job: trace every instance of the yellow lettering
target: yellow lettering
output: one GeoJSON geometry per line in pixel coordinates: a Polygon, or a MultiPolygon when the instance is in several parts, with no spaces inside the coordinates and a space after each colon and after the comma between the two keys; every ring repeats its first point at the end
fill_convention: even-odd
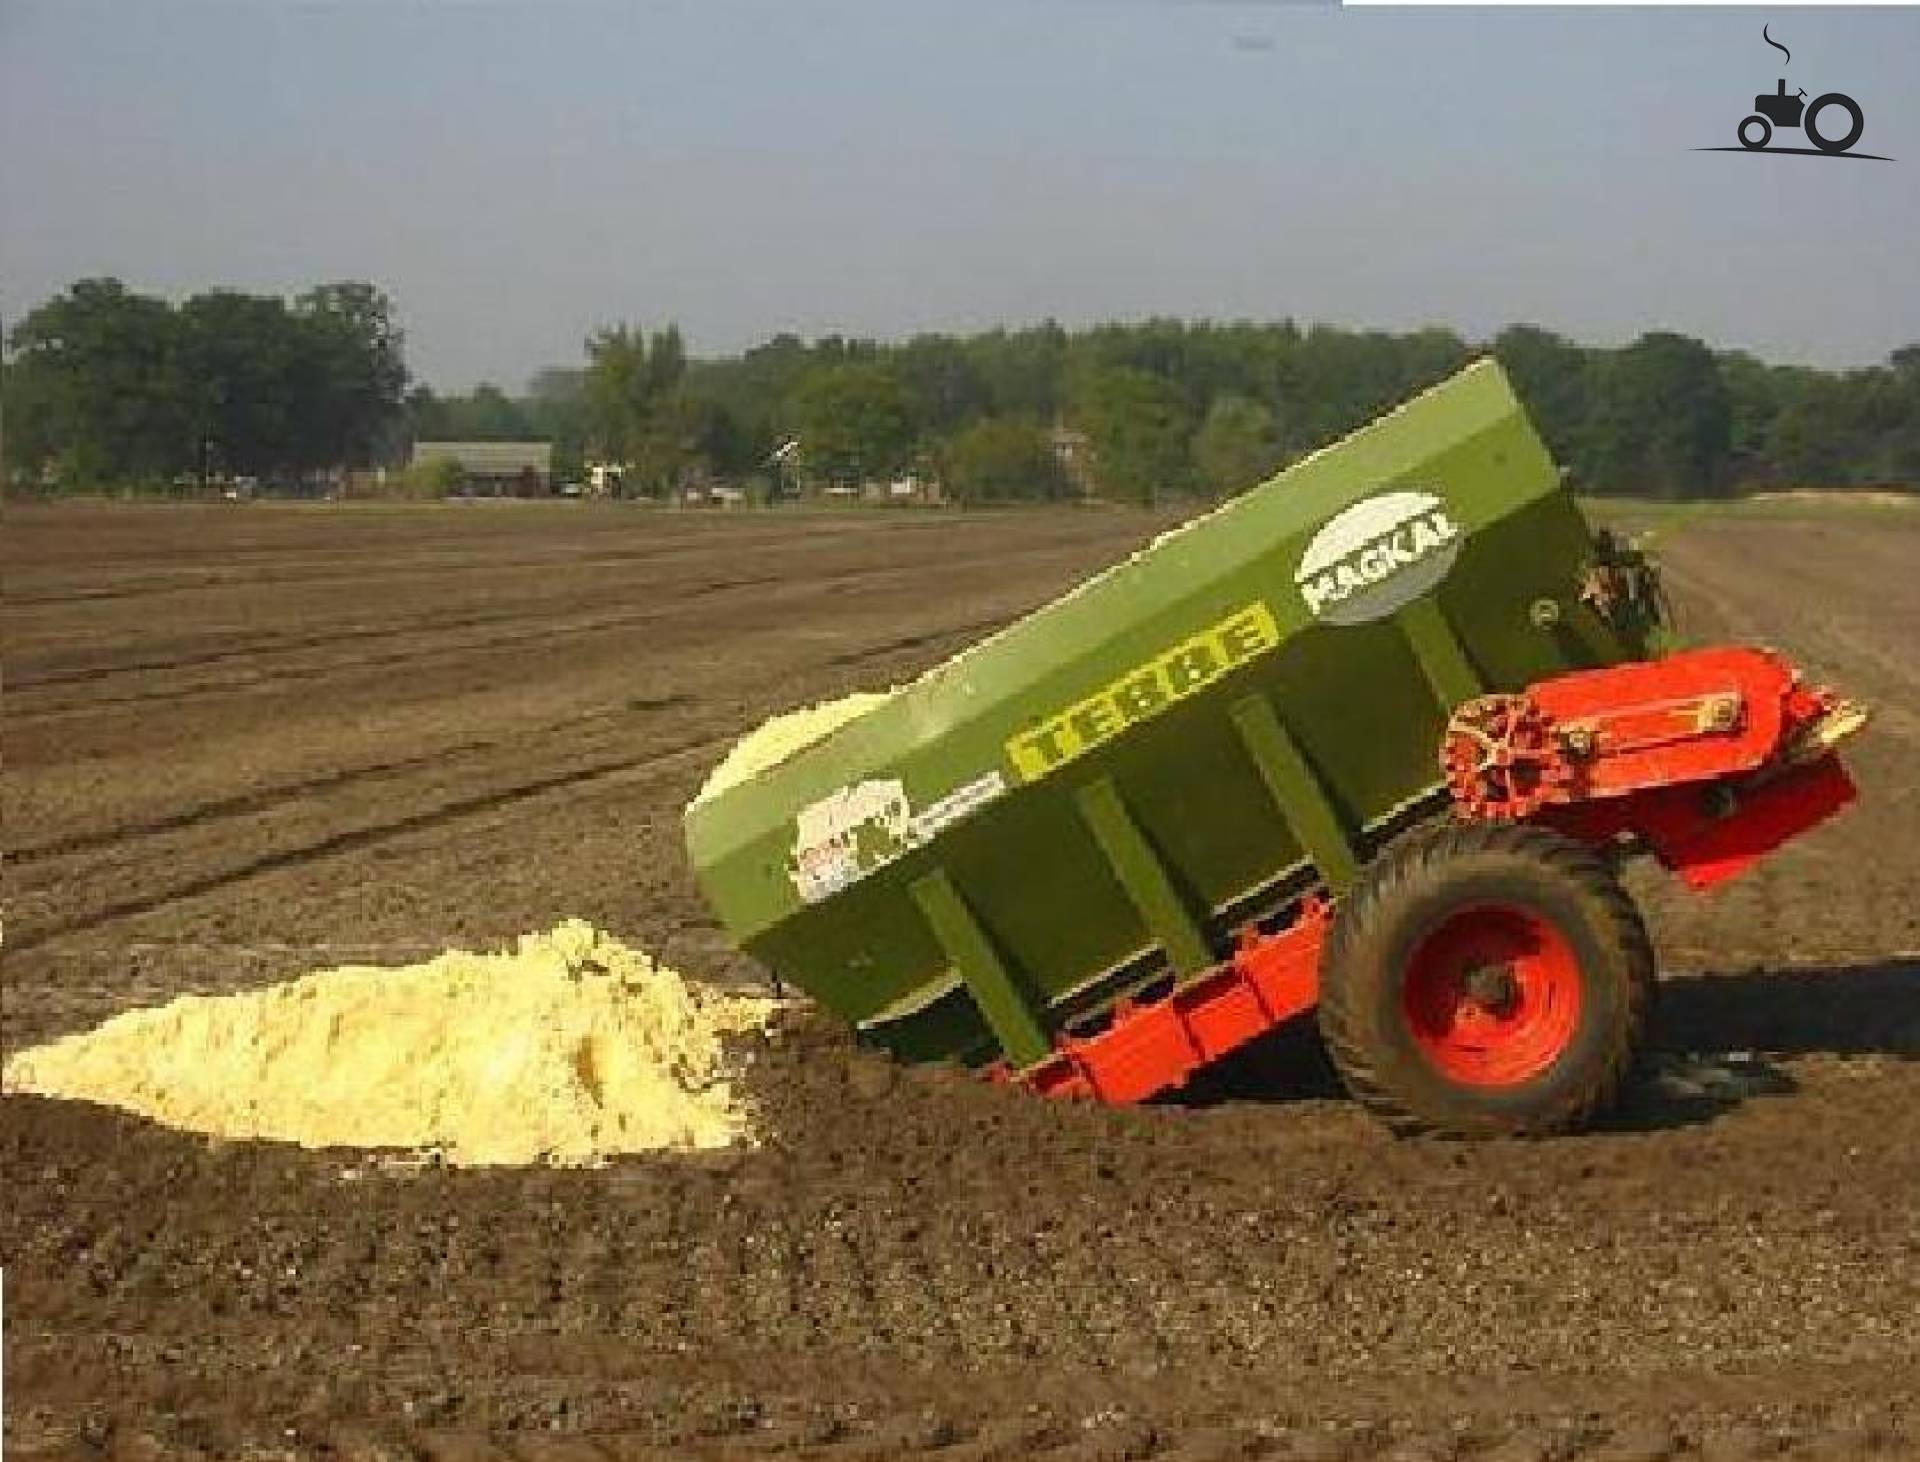
{"type": "Polygon", "coordinates": [[[1066,728],[1057,722],[1051,722],[1008,742],[1008,752],[1015,766],[1026,780],[1036,779],[1069,759],[1070,751],[1061,741],[1066,728]]]}
{"type": "Polygon", "coordinates": [[[1278,640],[1277,626],[1263,604],[1242,611],[1220,625],[1218,632],[1219,642],[1227,658],[1235,664],[1241,663],[1274,646],[1278,640]]]}
{"type": "Polygon", "coordinates": [[[1006,742],[1007,755],[1024,781],[1037,780],[1121,733],[1128,725],[1149,719],[1179,699],[1193,695],[1233,669],[1279,644],[1279,628],[1267,604],[1256,601],[1202,632],[1179,643],[1033,729],[1021,733],[1006,742]]]}
{"type": "Polygon", "coordinates": [[[1178,698],[1197,690],[1219,674],[1221,667],[1211,646],[1204,639],[1187,642],[1165,658],[1165,670],[1173,697],[1178,698]]]}
{"type": "Polygon", "coordinates": [[[1130,721],[1144,719],[1160,709],[1168,698],[1154,671],[1150,669],[1139,672],[1114,689],[1113,698],[1122,715],[1130,721]]]}
{"type": "Polygon", "coordinates": [[[1115,707],[1102,696],[1085,701],[1070,714],[1068,722],[1084,746],[1091,746],[1108,738],[1119,731],[1124,723],[1115,707]]]}

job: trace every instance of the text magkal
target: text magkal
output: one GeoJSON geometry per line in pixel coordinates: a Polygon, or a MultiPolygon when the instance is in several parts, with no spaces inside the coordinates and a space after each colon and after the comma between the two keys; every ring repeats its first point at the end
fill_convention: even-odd
{"type": "Polygon", "coordinates": [[[1413,565],[1457,540],[1460,530],[1443,508],[1435,508],[1370,541],[1299,585],[1309,611],[1317,616],[1327,609],[1413,565]]]}

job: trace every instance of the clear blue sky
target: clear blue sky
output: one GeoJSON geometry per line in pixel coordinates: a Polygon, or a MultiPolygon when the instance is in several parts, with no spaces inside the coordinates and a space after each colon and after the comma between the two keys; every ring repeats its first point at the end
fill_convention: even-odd
{"type": "Polygon", "coordinates": [[[730,352],[780,329],[877,334],[1166,313],[1401,327],[1440,322],[1474,336],[1527,319],[1600,343],[1667,326],[1776,359],[1839,365],[1873,362],[1920,331],[1920,9],[1345,10],[1303,5],[1154,0],[687,0],[683,3],[340,3],[0,0],[0,309],[10,318],[78,276],[105,272],[171,295],[219,284],[274,291],[343,276],[374,279],[398,301],[416,371],[445,390],[579,360],[581,336],[599,322],[679,320],[698,353],[730,352]],[[1839,88],[1863,103],[1872,162],[1689,151],[1733,142],[1737,121],[1781,74],[1813,95],[1839,88]],[[1794,52],[1789,65],[1759,37],[1763,20],[1794,52]]]}

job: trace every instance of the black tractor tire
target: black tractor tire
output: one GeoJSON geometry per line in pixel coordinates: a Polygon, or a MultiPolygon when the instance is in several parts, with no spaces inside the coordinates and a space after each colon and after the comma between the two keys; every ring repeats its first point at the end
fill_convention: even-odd
{"type": "Polygon", "coordinates": [[[1818,150],[1831,154],[1844,153],[1860,139],[1864,129],[1864,118],[1861,108],[1850,96],[1838,93],[1827,93],[1815,98],[1806,109],[1802,125],[1806,135],[1818,150]],[[1851,125],[1845,134],[1836,138],[1825,137],[1816,129],[1815,118],[1825,108],[1836,105],[1849,115],[1851,125]]]}
{"type": "Polygon", "coordinates": [[[1612,1103],[1636,1061],[1652,1002],[1656,967],[1652,947],[1639,912],[1599,853],[1556,832],[1528,825],[1454,822],[1414,831],[1382,851],[1338,907],[1323,959],[1318,1021],[1328,1053],[1351,1095],[1396,1133],[1467,1137],[1542,1136],[1580,1127],[1612,1103]],[[1469,1020],[1431,1020],[1435,987],[1469,1020]],[[1520,951],[1510,963],[1475,963],[1487,948],[1520,951]]]}
{"type": "Polygon", "coordinates": [[[1737,136],[1742,146],[1748,150],[1764,150],[1770,141],[1772,134],[1772,125],[1767,118],[1758,114],[1752,114],[1743,119],[1737,129],[1737,136]],[[1748,133],[1750,125],[1758,122],[1761,130],[1758,140],[1750,140],[1748,133]]]}

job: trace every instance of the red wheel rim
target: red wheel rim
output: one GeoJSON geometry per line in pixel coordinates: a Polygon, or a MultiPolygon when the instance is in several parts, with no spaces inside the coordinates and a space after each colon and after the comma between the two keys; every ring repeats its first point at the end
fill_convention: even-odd
{"type": "Polygon", "coordinates": [[[1484,905],[1455,912],[1420,940],[1409,961],[1403,989],[1403,1006],[1412,1036],[1432,1065],[1449,1080],[1482,1088],[1518,1085],[1543,1074],[1567,1050],[1578,1025],[1582,988],[1578,961],[1569,942],[1551,922],[1523,908],[1507,905],[1484,905]]]}

